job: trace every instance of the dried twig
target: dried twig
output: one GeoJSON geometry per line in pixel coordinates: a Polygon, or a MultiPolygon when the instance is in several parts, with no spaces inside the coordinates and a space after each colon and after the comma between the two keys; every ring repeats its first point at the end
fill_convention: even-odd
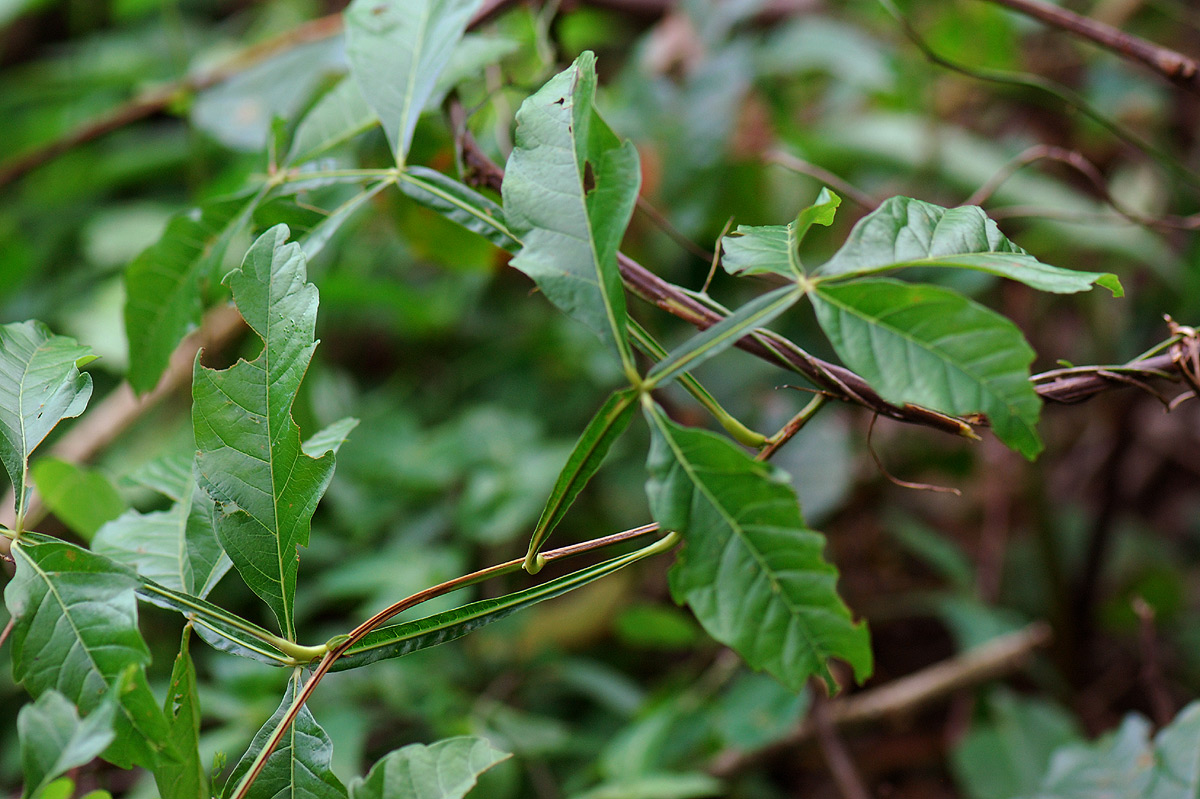
{"type": "MultiPolygon", "coordinates": [[[[829,703],[830,722],[838,728],[908,715],[963,689],[997,679],[1021,668],[1035,650],[1048,644],[1051,638],[1050,626],[1042,622],[1036,622],[1021,630],[998,638],[962,654],[881,686],[829,703]]],[[[813,739],[817,729],[812,720],[805,720],[781,740],[761,749],[751,751],[727,750],[710,759],[707,770],[716,777],[730,777],[775,754],[790,750],[813,739]]]]}

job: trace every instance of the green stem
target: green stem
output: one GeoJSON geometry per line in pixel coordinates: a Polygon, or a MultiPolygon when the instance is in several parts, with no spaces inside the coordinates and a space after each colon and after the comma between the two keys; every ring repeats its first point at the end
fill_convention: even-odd
{"type": "Polygon", "coordinates": [[[829,397],[824,394],[816,394],[809,403],[775,434],[766,439],[766,444],[757,456],[757,460],[767,460],[773,456],[777,450],[785,444],[808,423],[825,404],[829,397]]]}
{"type": "MultiPolygon", "coordinates": [[[[702,405],[735,440],[744,445],[756,448],[762,447],[768,440],[765,436],[749,428],[722,407],[718,401],[691,374],[684,374],[678,379],[684,388],[702,405]]],[[[658,362],[667,357],[667,352],[636,320],[629,318],[629,328],[634,344],[644,353],[658,362]]]]}

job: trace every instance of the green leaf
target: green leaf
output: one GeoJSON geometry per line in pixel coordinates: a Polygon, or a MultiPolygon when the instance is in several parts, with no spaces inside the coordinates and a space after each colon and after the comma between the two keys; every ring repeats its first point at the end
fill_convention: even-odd
{"type": "Polygon", "coordinates": [[[207,789],[208,775],[199,753],[200,711],[195,669],[189,652],[190,628],[185,626],[182,637],[180,651],[175,660],[171,676],[170,687],[164,709],[164,714],[170,728],[169,736],[172,747],[179,759],[163,761],[153,774],[162,799],[209,799],[211,795],[207,789]]]}
{"type": "Polygon", "coordinates": [[[367,103],[359,86],[353,77],[347,76],[335,87],[321,97],[305,115],[297,127],[287,159],[289,166],[296,166],[320,156],[378,125],[380,119],[367,103]]]}
{"type": "Polygon", "coordinates": [[[892,197],[856,224],[842,248],[827,262],[816,270],[817,276],[832,277],[859,275],[906,267],[946,267],[972,269],[1020,281],[1038,290],[1057,293],[1072,293],[1089,290],[1095,284],[1110,290],[1114,296],[1123,296],[1123,289],[1117,277],[1111,273],[1078,272],[1044,264],[1007,239],[981,208],[970,206],[949,209],[906,197],[892,197]]]}
{"type": "Polygon", "coordinates": [[[196,362],[193,381],[193,427],[197,449],[196,466],[199,481],[216,503],[215,526],[218,539],[251,589],[271,607],[286,638],[295,639],[293,608],[298,564],[298,548],[307,545],[311,517],[332,476],[335,456],[331,451],[316,459],[302,452],[299,429],[291,417],[292,404],[316,346],[314,335],[318,299],[316,287],[306,282],[306,261],[297,243],[287,243],[288,227],[279,224],[260,237],[248,252],[242,265],[224,278],[246,323],[264,340],[264,351],[252,362],[242,360],[225,370],[209,369],[196,362]]]}
{"type": "Polygon", "coordinates": [[[1043,449],[1036,428],[1042,402],[1027,379],[1035,355],[1018,329],[1006,318],[952,291],[935,286],[906,284],[892,279],[863,279],[843,284],[821,284],[810,294],[822,329],[846,365],[867,380],[886,400],[895,404],[913,403],[956,415],[980,412],[986,414],[996,435],[1004,443],[1032,460],[1043,449]]]}
{"type": "Polygon", "coordinates": [[[433,170],[418,166],[410,166],[400,178],[399,186],[403,193],[420,204],[437,212],[464,228],[481,236],[496,246],[514,253],[520,249],[521,244],[507,228],[503,209],[491,200],[459,182],[433,170]]]}
{"type": "Polygon", "coordinates": [[[203,597],[207,595],[231,565],[215,535],[212,500],[204,493],[195,490],[195,484],[190,475],[182,496],[169,510],[144,513],[131,510],[103,526],[91,544],[94,551],[133,568],[141,575],[176,591],[203,597]]]}
{"type": "Polygon", "coordinates": [[[48,784],[71,769],[87,764],[102,753],[114,739],[113,725],[122,683],[118,680],[86,718],[81,720],[73,703],[56,690],[48,689],[36,701],[21,708],[17,720],[17,729],[20,740],[22,769],[25,783],[22,799],[34,797],[48,784]]]}
{"type": "Polygon", "coordinates": [[[711,636],[737,650],[752,667],[766,670],[795,692],[801,690],[809,677],[817,674],[833,687],[828,661],[835,656],[849,662],[860,682],[871,674],[872,660],[866,627],[855,623],[836,591],[837,570],[823,559],[824,536],[805,527],[795,495],[785,475],[766,464],[752,459],[736,445],[717,434],[676,425],[656,406],[649,406],[646,413],[652,429],[647,488],[654,519],[665,529],[680,531],[686,543],[669,575],[675,601],[688,603],[711,636]]]}
{"type": "Polygon", "coordinates": [[[647,382],[654,387],[661,387],[732,346],[747,333],[770,322],[794,305],[803,295],[805,291],[794,285],[788,285],[765,294],[746,304],[733,313],[683,343],[652,368],[647,376],[647,382]]]}
{"type": "Polygon", "coordinates": [[[398,657],[456,639],[541,601],[554,598],[582,586],[644,558],[666,550],[675,542],[669,537],[636,551],[563,576],[539,585],[500,597],[480,601],[420,619],[375,630],[354,645],[330,667],[332,672],[364,666],[380,660],[398,657]]]}
{"type": "Polygon", "coordinates": [[[798,248],[810,228],[815,224],[830,226],[842,199],[824,187],[818,196],[815,204],[801,211],[795,221],[785,226],[739,226],[734,232],[722,238],[722,266],[731,275],[777,274],[790,278],[804,277],[804,271],[798,256],[798,248]]]}
{"type": "MultiPolygon", "coordinates": [[[[247,799],[279,799],[286,796],[295,799],[345,799],[348,795],[345,787],[331,770],[333,743],[305,704],[270,756],[247,794],[247,799]]],[[[301,671],[297,669],[289,683],[280,706],[254,737],[249,748],[235,767],[226,785],[226,795],[230,795],[250,769],[256,758],[296,699],[301,689],[301,671]]]]}
{"type": "Polygon", "coordinates": [[[629,371],[632,359],[627,338],[625,300],[617,262],[617,252],[641,187],[638,154],[632,143],[619,141],[592,106],[596,87],[595,55],[585,51],[573,64],[524,101],[516,116],[515,148],[509,158],[502,189],[504,210],[511,230],[525,245],[510,264],[528,275],[556,306],[600,335],[615,348],[629,371]]]}
{"type": "Polygon", "coordinates": [[[12,633],[13,675],[35,697],[51,689],[58,690],[85,713],[95,710],[131,664],[138,668],[121,694],[121,710],[115,721],[116,739],[104,756],[125,769],[134,764],[153,769],[162,750],[167,732],[166,721],[146,682],[144,670],[151,658],[137,626],[136,577],[131,571],[89,551],[61,542],[48,541],[40,543],[14,543],[12,550],[17,572],[5,590],[5,602],[15,622],[12,633]]]}
{"type": "Polygon", "coordinates": [[[16,499],[17,528],[20,532],[31,491],[28,481],[28,459],[33,451],[62,419],[76,417],[83,411],[91,395],[92,384],[90,375],[80,372],[78,367],[92,360],[89,348],[77,344],[74,339],[55,335],[40,321],[28,321],[0,326],[0,419],[0,457],[8,474],[16,499]]]}
{"type": "Polygon", "coordinates": [[[625,389],[611,394],[589,423],[576,443],[554,486],[533,532],[526,556],[525,568],[535,574],[541,567],[536,556],[546,540],[565,515],[579,494],[598,470],[611,447],[627,428],[636,408],[637,392],[633,389],[625,389]]]}
{"type": "Polygon", "coordinates": [[[110,481],[100,471],[86,468],[54,457],[42,457],[31,468],[31,475],[44,504],[72,531],[87,541],[91,541],[101,526],[121,515],[126,509],[126,504],[110,481]]]}
{"type": "Polygon", "coordinates": [[[349,784],[350,799],[462,799],[476,784],[478,776],[511,755],[496,749],[484,738],[457,737],[439,741],[431,745],[412,744],[391,752],[375,763],[365,778],[357,778],[349,784]]]}
{"type": "Polygon", "coordinates": [[[139,394],[154,388],[168,365],[170,356],[184,336],[201,320],[201,279],[221,262],[231,239],[246,223],[266,191],[264,187],[211,202],[199,208],[178,214],[171,219],[159,241],[140,254],[128,267],[125,274],[126,301],[125,323],[129,346],[129,383],[139,394]]]}
{"type": "Polygon", "coordinates": [[[369,105],[378,115],[399,166],[404,167],[417,120],[434,90],[439,75],[449,62],[481,0],[354,0],[344,13],[348,56],[352,73],[369,105]]]}
{"type": "Polygon", "coordinates": [[[148,579],[143,579],[138,589],[139,598],[157,606],[181,613],[193,626],[197,633],[204,641],[218,650],[275,666],[285,666],[294,665],[294,660],[267,641],[274,635],[267,630],[203,599],[166,588],[148,579]]]}
{"type": "Polygon", "coordinates": [[[1151,724],[1141,716],[1128,716],[1116,731],[1093,743],[1073,744],[1058,748],[1051,759],[1049,770],[1037,790],[1029,795],[1038,799],[1092,799],[1096,797],[1119,797],[1123,799],[1193,799],[1200,790],[1200,704],[1192,703],[1181,711],[1174,720],[1151,740],[1151,724]]]}

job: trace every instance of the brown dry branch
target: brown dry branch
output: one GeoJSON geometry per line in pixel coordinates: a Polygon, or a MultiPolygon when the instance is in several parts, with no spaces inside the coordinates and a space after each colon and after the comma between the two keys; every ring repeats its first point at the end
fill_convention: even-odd
{"type": "MultiPolygon", "coordinates": [[[[965,688],[973,687],[1007,675],[1022,668],[1036,649],[1046,646],[1051,640],[1050,626],[1043,622],[1036,622],[1020,630],[994,639],[962,654],[881,686],[829,702],[828,709],[830,723],[837,728],[908,716],[965,688]]],[[[729,750],[719,753],[709,761],[707,772],[722,778],[730,777],[772,756],[812,741],[817,732],[816,722],[809,717],[782,739],[760,749],[751,751],[729,750]]]]}
{"type": "Polygon", "coordinates": [[[1128,60],[1139,62],[1169,81],[1192,92],[1200,93],[1200,62],[1171,49],[1153,43],[1106,24],[1078,14],[1064,8],[1035,0],[989,0],[994,4],[1003,6],[1075,36],[1088,40],[1128,60]]]}

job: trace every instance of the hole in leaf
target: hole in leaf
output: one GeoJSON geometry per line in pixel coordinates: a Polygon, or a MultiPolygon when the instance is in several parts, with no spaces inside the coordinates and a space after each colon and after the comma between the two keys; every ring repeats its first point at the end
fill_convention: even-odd
{"type": "Polygon", "coordinates": [[[585,160],[584,171],[584,188],[585,194],[590,193],[595,187],[595,178],[591,163],[585,160]]]}

